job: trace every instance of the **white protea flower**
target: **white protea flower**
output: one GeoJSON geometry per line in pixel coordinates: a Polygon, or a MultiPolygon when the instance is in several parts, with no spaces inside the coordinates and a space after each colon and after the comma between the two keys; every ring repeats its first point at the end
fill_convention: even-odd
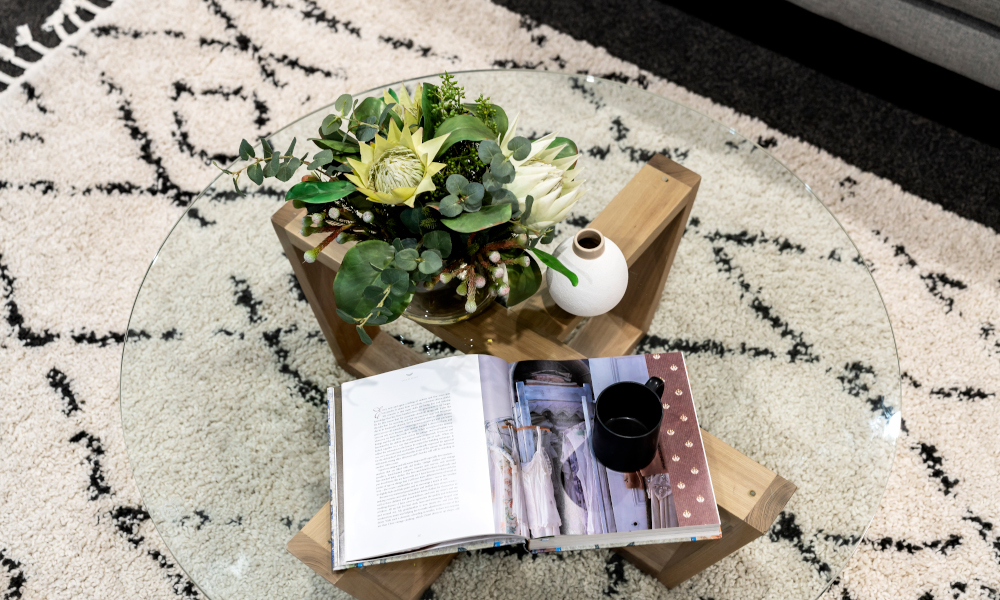
{"type": "MultiPolygon", "coordinates": [[[[579,158],[578,154],[559,159],[555,157],[564,149],[565,145],[547,148],[554,138],[553,133],[533,142],[528,156],[522,160],[509,160],[515,168],[515,180],[504,187],[513,193],[518,200],[521,212],[525,210],[527,196],[533,196],[532,207],[527,220],[521,224],[541,231],[568,217],[569,212],[583,194],[582,181],[575,180],[581,170],[572,168],[579,158]]],[[[501,139],[500,146],[505,155],[509,157],[514,153],[506,147],[506,142],[514,137],[516,128],[517,116],[511,122],[508,130],[501,139]]]]}

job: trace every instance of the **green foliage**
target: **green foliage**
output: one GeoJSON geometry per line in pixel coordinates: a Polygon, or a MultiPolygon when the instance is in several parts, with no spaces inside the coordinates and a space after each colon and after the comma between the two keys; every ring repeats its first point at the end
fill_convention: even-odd
{"type": "Polygon", "coordinates": [[[285,199],[293,201],[293,207],[298,208],[308,205],[316,209],[320,209],[325,205],[330,204],[356,191],[355,186],[347,181],[338,180],[325,182],[315,181],[301,182],[291,187],[286,194],[285,199]]]}
{"type": "Polygon", "coordinates": [[[540,270],[535,261],[530,261],[529,266],[511,264],[507,266],[508,277],[510,290],[507,300],[507,307],[516,305],[525,300],[535,293],[540,287],[542,278],[540,270]]]}
{"type": "Polygon", "coordinates": [[[438,272],[443,266],[442,255],[436,250],[430,249],[422,252],[420,256],[422,262],[419,263],[418,270],[424,274],[433,274],[438,272]]]}
{"type": "Polygon", "coordinates": [[[412,271],[417,268],[417,259],[419,258],[419,254],[417,250],[412,248],[404,248],[396,252],[395,259],[395,264],[401,269],[408,271],[412,271]]]}
{"type": "Polygon", "coordinates": [[[576,155],[578,154],[578,149],[575,143],[568,138],[562,137],[556,137],[546,148],[554,148],[561,145],[566,145],[556,156],[555,159],[560,159],[576,155]]]}
{"type": "Polygon", "coordinates": [[[438,230],[428,232],[423,236],[422,243],[425,248],[437,250],[442,257],[446,258],[451,254],[452,248],[452,243],[451,236],[445,231],[438,230]]]}
{"type": "Polygon", "coordinates": [[[338,314],[346,321],[357,324],[372,324],[373,309],[385,307],[386,311],[375,311],[378,315],[387,317],[385,322],[392,321],[399,317],[412,298],[409,288],[409,277],[405,271],[391,266],[395,256],[395,249],[387,242],[379,240],[367,240],[359,243],[348,250],[334,281],[334,291],[339,309],[338,314]],[[366,291],[370,286],[382,290],[381,300],[372,300],[373,294],[371,290],[366,291]]]}
{"type": "Polygon", "coordinates": [[[254,183],[258,185],[262,184],[264,178],[262,169],[259,163],[255,163],[247,168],[247,175],[254,183]]]}
{"type": "Polygon", "coordinates": [[[511,207],[508,203],[497,206],[495,205],[484,207],[481,211],[465,213],[455,218],[442,219],[442,223],[451,230],[463,233],[471,233],[493,227],[509,221],[511,217],[511,207]]]}
{"type": "Polygon", "coordinates": [[[457,85],[457,82],[453,76],[445,72],[441,77],[441,84],[437,91],[438,109],[442,120],[465,114],[465,108],[463,104],[464,96],[464,88],[457,85]]]}
{"type": "Polygon", "coordinates": [[[443,154],[456,143],[463,141],[477,142],[492,139],[495,134],[478,118],[472,115],[457,115],[444,120],[436,129],[436,136],[440,137],[446,133],[450,135],[441,147],[440,153],[443,154]]]}
{"type": "Polygon", "coordinates": [[[419,233],[420,231],[421,220],[423,219],[423,212],[418,208],[411,208],[405,209],[400,213],[400,218],[405,227],[413,233],[419,233]]]}
{"type": "Polygon", "coordinates": [[[474,182],[470,182],[463,176],[459,174],[452,174],[446,181],[446,188],[450,195],[442,199],[439,206],[440,213],[447,217],[455,217],[463,212],[475,212],[481,209],[485,191],[481,184],[474,182]]]}
{"type": "Polygon", "coordinates": [[[531,142],[526,138],[518,136],[507,142],[507,147],[512,153],[512,159],[520,161],[526,159],[529,155],[531,151],[531,142]]]}
{"type": "Polygon", "coordinates": [[[492,104],[489,97],[485,97],[481,94],[475,103],[466,103],[465,106],[467,110],[482,120],[495,134],[500,135],[504,134],[509,126],[507,115],[503,109],[496,105],[492,104]]]}
{"type": "Polygon", "coordinates": [[[422,96],[420,100],[421,104],[423,135],[423,142],[434,138],[435,131],[435,125],[436,119],[434,103],[437,93],[437,87],[431,84],[425,83],[422,86],[422,96]]]}
{"type": "Polygon", "coordinates": [[[541,262],[550,268],[567,277],[575,288],[578,285],[579,281],[577,275],[564,266],[556,257],[534,247],[530,252],[541,262]]]}
{"type": "Polygon", "coordinates": [[[253,147],[246,141],[248,140],[243,139],[240,144],[239,153],[241,160],[248,160],[255,155],[253,147]]]}

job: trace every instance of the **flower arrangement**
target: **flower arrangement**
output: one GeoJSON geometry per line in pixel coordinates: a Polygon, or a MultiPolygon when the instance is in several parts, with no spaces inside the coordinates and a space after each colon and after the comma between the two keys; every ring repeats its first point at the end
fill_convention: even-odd
{"type": "MultiPolygon", "coordinates": [[[[510,121],[502,108],[481,95],[474,103],[465,102],[464,89],[446,72],[438,85],[418,84],[411,96],[405,87],[359,101],[345,94],[334,103],[336,113],[324,117],[317,138],[309,139],[320,149],[305,166],[309,172],[285,194],[296,208],[308,208],[302,223],[302,235],[326,234],[321,243],[304,254],[309,263],[330,243],[358,242],[347,251],[333,285],[340,318],[355,325],[363,342],[372,343],[362,326],[383,324],[401,317],[417,292],[447,288],[465,299],[465,311],[471,316],[498,297],[510,307],[530,297],[541,284],[540,262],[566,275],[576,286],[576,276],[552,256],[536,247],[553,239],[555,224],[564,219],[584,191],[577,167],[578,151],[573,141],[550,134],[533,141],[516,135],[517,117],[510,121]]],[[[234,172],[226,169],[239,193],[242,173],[259,186],[267,176],[288,182],[309,156],[294,156],[295,139],[282,155],[265,139],[261,139],[261,157],[245,139],[240,146],[240,158],[249,163],[234,172]]]]}

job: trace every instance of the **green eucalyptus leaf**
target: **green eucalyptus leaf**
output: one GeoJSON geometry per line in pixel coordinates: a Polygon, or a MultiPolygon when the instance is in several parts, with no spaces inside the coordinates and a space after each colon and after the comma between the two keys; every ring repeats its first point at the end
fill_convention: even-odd
{"type": "Polygon", "coordinates": [[[458,115],[447,119],[436,128],[435,135],[439,137],[446,134],[450,134],[440,149],[439,155],[443,155],[452,145],[461,141],[468,141],[477,142],[494,138],[495,134],[478,118],[472,115],[458,115]]]}
{"type": "Polygon", "coordinates": [[[532,195],[527,195],[525,201],[525,208],[523,212],[520,216],[521,223],[526,223],[530,215],[534,199],[532,195]]]}
{"type": "Polygon", "coordinates": [[[578,276],[561,263],[558,258],[534,247],[531,251],[538,260],[550,268],[567,277],[571,282],[574,287],[578,285],[579,281],[578,276]]]}
{"type": "Polygon", "coordinates": [[[482,199],[475,200],[471,197],[467,197],[465,201],[461,205],[462,209],[466,212],[475,212],[479,211],[482,207],[482,199]]]}
{"type": "Polygon", "coordinates": [[[446,181],[446,188],[450,194],[456,194],[454,195],[462,194],[465,188],[470,182],[463,176],[459,174],[451,174],[446,181]]]}
{"type": "Polygon", "coordinates": [[[507,144],[508,150],[512,151],[512,158],[519,161],[527,158],[531,150],[531,142],[526,138],[518,136],[511,139],[507,144]]]}
{"type": "Polygon", "coordinates": [[[494,177],[488,169],[483,175],[482,180],[482,184],[487,192],[493,192],[501,188],[503,184],[494,177]]]}
{"type": "Polygon", "coordinates": [[[352,96],[349,94],[343,94],[338,97],[334,104],[334,108],[343,115],[352,104],[353,100],[352,96]]]}
{"type": "Polygon", "coordinates": [[[397,251],[395,258],[395,265],[401,269],[407,271],[411,271],[417,268],[417,258],[420,256],[416,249],[402,248],[397,251]]]}
{"type": "Polygon", "coordinates": [[[279,155],[276,153],[272,153],[263,170],[263,175],[266,177],[274,177],[277,173],[280,167],[280,162],[278,158],[279,155]]]}
{"type": "Polygon", "coordinates": [[[410,248],[415,249],[418,245],[418,241],[413,238],[407,238],[402,240],[403,248],[410,248]]]}
{"type": "Polygon", "coordinates": [[[392,286],[404,284],[409,281],[409,276],[406,271],[398,268],[390,267],[384,269],[381,274],[381,281],[387,285],[392,285],[392,286]]]}
{"type": "Polygon", "coordinates": [[[261,143],[262,147],[263,156],[262,158],[266,159],[270,159],[272,154],[273,154],[273,150],[268,140],[264,138],[260,138],[261,143]]]}
{"type": "Polygon", "coordinates": [[[342,120],[339,115],[330,114],[325,117],[321,123],[320,132],[321,136],[329,136],[339,131],[341,126],[342,120]]]}
{"type": "Polygon", "coordinates": [[[438,207],[438,209],[444,217],[455,217],[459,215],[463,212],[463,208],[458,197],[454,195],[449,195],[442,199],[438,207]]]}
{"type": "Polygon", "coordinates": [[[516,305],[532,296],[539,288],[541,284],[542,278],[540,270],[535,261],[530,261],[529,266],[517,265],[507,265],[508,278],[510,290],[507,300],[507,306],[510,307],[516,305]]]}
{"type": "Polygon", "coordinates": [[[243,139],[240,144],[239,151],[240,158],[243,160],[247,160],[252,157],[255,157],[254,148],[246,141],[248,140],[243,139]]]}
{"type": "Polygon", "coordinates": [[[490,164],[494,156],[498,155],[502,155],[502,151],[497,143],[491,139],[489,140],[485,140],[481,142],[478,148],[478,155],[481,161],[485,164],[490,164]]]}
{"type": "Polygon", "coordinates": [[[469,203],[481,205],[484,195],[485,190],[483,185],[477,182],[473,182],[465,186],[465,192],[467,195],[466,202],[469,203]]]}
{"type": "Polygon", "coordinates": [[[388,320],[388,317],[384,315],[379,315],[370,317],[366,324],[370,326],[377,326],[385,324],[388,320]]]}
{"type": "Polygon", "coordinates": [[[423,261],[419,263],[418,270],[422,273],[429,275],[435,273],[441,269],[443,265],[442,256],[437,250],[431,249],[422,252],[420,256],[423,261]]]}
{"type": "Polygon", "coordinates": [[[292,200],[294,208],[301,208],[306,205],[327,204],[343,198],[356,191],[355,186],[348,181],[338,180],[326,182],[312,181],[301,182],[291,187],[286,194],[285,200],[292,200]]]}
{"type": "Polygon", "coordinates": [[[378,118],[387,105],[382,98],[374,97],[368,97],[361,101],[354,111],[353,116],[358,122],[364,122],[371,118],[371,123],[377,123],[378,118]]]}
{"type": "Polygon", "coordinates": [[[451,230],[463,233],[470,233],[492,227],[501,224],[510,220],[512,212],[509,203],[496,206],[487,206],[477,212],[463,214],[455,218],[442,219],[442,223],[451,230]]]}
{"type": "Polygon", "coordinates": [[[280,167],[279,170],[278,179],[282,181],[286,181],[290,180],[294,173],[302,163],[300,159],[293,157],[280,167]],[[281,177],[284,171],[285,177],[281,177]]]}
{"type": "Polygon", "coordinates": [[[361,341],[367,345],[371,345],[372,341],[370,337],[365,330],[361,326],[357,326],[356,329],[357,332],[361,341]]]}
{"type": "Polygon", "coordinates": [[[296,142],[297,141],[295,137],[293,137],[287,150],[284,155],[287,156],[293,156],[293,154],[296,142]]]}
{"type": "Polygon", "coordinates": [[[400,218],[404,225],[413,233],[419,233],[420,231],[419,223],[423,219],[423,215],[421,209],[417,208],[404,209],[400,214],[400,218]]]}
{"type": "Polygon", "coordinates": [[[425,248],[438,250],[441,256],[445,258],[449,256],[452,250],[452,242],[451,237],[447,232],[440,230],[436,230],[427,233],[423,237],[422,242],[425,248]]]}
{"type": "MultiPolygon", "coordinates": [[[[364,294],[365,288],[372,286],[384,288],[381,282],[385,272],[394,270],[389,267],[394,257],[395,252],[389,243],[379,240],[365,240],[348,249],[333,284],[338,307],[348,315],[359,320],[365,318],[377,303],[366,298],[364,294]],[[382,269],[381,273],[376,269],[382,269]]],[[[391,297],[384,303],[392,312],[390,321],[398,317],[409,303],[411,296],[407,295],[400,297],[391,297]]],[[[406,279],[406,271],[399,271],[406,279]]]]}
{"type": "Polygon", "coordinates": [[[495,157],[491,164],[490,169],[492,176],[502,183],[511,183],[513,180],[515,172],[514,166],[509,162],[502,161],[497,164],[497,160],[495,157]]]}
{"type": "Polygon", "coordinates": [[[378,304],[382,300],[385,290],[381,287],[375,285],[371,285],[364,288],[363,295],[365,299],[378,304]]]}
{"type": "Polygon", "coordinates": [[[343,310],[337,307],[336,312],[339,317],[346,322],[354,324],[357,320],[352,316],[343,310]]]}
{"type": "Polygon", "coordinates": [[[328,149],[327,150],[323,150],[315,155],[312,162],[307,166],[307,170],[315,170],[327,165],[333,161],[333,152],[328,149]]]}
{"type": "Polygon", "coordinates": [[[258,185],[262,184],[264,178],[262,169],[259,163],[255,163],[247,168],[247,175],[252,181],[258,185]]]}

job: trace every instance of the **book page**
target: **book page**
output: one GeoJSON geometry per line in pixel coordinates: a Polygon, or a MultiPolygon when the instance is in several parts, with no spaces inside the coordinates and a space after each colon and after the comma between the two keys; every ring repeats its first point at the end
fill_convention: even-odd
{"type": "Polygon", "coordinates": [[[355,561],[464,538],[495,534],[479,364],[476,355],[446,358],[342,384],[343,484],[345,528],[343,555],[346,561],[355,561]]]}

